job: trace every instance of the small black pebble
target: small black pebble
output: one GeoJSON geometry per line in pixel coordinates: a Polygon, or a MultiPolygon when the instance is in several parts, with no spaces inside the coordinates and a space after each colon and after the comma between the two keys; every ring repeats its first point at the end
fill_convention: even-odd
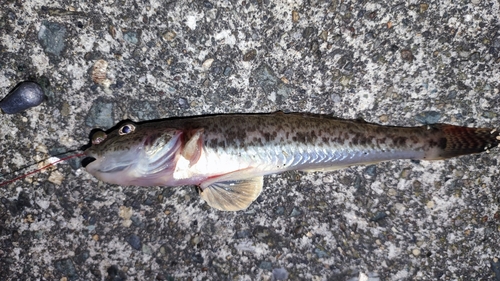
{"type": "Polygon", "coordinates": [[[441,118],[441,113],[436,111],[424,111],[415,116],[416,121],[424,125],[429,125],[436,124],[438,123],[440,118],[441,118]]]}
{"type": "Polygon", "coordinates": [[[127,241],[132,247],[133,248],[137,250],[140,250],[141,248],[142,247],[140,238],[136,235],[133,234],[128,237],[127,241]]]}
{"type": "Polygon", "coordinates": [[[204,8],[211,9],[213,8],[213,4],[208,1],[204,1],[203,5],[206,7],[204,8]]]}
{"type": "Polygon", "coordinates": [[[376,222],[381,220],[387,217],[387,214],[386,213],[382,211],[383,212],[379,212],[373,216],[370,220],[371,221],[376,222]]]}
{"type": "Polygon", "coordinates": [[[370,165],[365,168],[364,173],[365,175],[371,178],[376,176],[377,171],[376,170],[376,165],[370,165]]]}
{"type": "Polygon", "coordinates": [[[180,98],[179,98],[178,102],[181,109],[188,109],[190,106],[187,99],[182,97],[180,98]]]}
{"type": "Polygon", "coordinates": [[[111,265],[107,270],[108,275],[105,280],[108,281],[123,281],[127,280],[127,278],[126,274],[115,265],[111,265]]]}
{"type": "Polygon", "coordinates": [[[33,82],[22,82],[15,87],[0,103],[0,109],[7,114],[13,114],[21,112],[29,108],[34,107],[42,103],[45,97],[42,89],[37,83],[33,82]]]}

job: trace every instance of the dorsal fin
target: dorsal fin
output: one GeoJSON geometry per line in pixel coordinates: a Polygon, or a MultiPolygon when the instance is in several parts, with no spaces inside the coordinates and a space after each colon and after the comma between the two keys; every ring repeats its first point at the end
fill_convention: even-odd
{"type": "Polygon", "coordinates": [[[201,190],[200,193],[201,198],[207,202],[210,206],[223,211],[237,211],[245,209],[260,195],[263,185],[263,176],[240,180],[230,180],[213,183],[201,190]]]}

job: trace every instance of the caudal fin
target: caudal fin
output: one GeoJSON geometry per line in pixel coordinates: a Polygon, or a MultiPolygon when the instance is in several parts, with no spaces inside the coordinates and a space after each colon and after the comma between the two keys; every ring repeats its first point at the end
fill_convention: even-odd
{"type": "Polygon", "coordinates": [[[432,134],[437,142],[435,146],[436,149],[431,149],[426,156],[427,160],[449,158],[464,155],[485,152],[492,148],[499,146],[500,140],[500,133],[494,129],[482,128],[473,128],[456,126],[445,124],[437,124],[431,126],[432,134]]]}

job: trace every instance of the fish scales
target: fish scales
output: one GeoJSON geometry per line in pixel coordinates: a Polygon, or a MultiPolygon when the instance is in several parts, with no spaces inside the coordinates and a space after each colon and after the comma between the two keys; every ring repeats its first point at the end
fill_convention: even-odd
{"type": "Polygon", "coordinates": [[[91,174],[104,181],[117,184],[150,186],[155,185],[175,186],[180,185],[199,185],[201,197],[214,207],[223,210],[238,210],[246,208],[260,193],[263,183],[262,176],[292,170],[316,171],[337,169],[358,164],[368,164],[395,159],[411,159],[434,160],[481,152],[498,145],[498,135],[488,128],[470,128],[443,124],[409,127],[384,126],[356,120],[344,120],[323,115],[274,113],[276,114],[241,114],[169,119],[155,122],[135,123],[129,122],[106,134],[101,131],[92,140],[93,145],[84,152],[88,156],[82,163],[91,174]]]}
{"type": "Polygon", "coordinates": [[[272,119],[260,115],[235,117],[228,120],[222,116],[211,119],[202,119],[178,125],[187,128],[206,128],[204,136],[206,148],[211,150],[215,153],[229,153],[239,156],[247,154],[253,155],[255,160],[264,163],[277,163],[277,166],[285,166],[291,169],[301,169],[305,165],[317,165],[338,161],[346,161],[346,165],[366,162],[369,157],[373,161],[380,161],[391,159],[396,155],[400,158],[415,158],[422,155],[424,151],[439,145],[430,135],[430,131],[425,128],[419,130],[397,127],[380,126],[358,121],[349,121],[323,117],[317,118],[306,115],[279,114],[272,119]],[[218,124],[226,124],[223,128],[218,124]]]}

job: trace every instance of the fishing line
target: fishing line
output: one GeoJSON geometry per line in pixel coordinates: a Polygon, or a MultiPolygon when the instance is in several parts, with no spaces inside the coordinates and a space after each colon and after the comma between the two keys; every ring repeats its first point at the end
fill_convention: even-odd
{"type": "Polygon", "coordinates": [[[60,159],[59,157],[63,155],[67,155],[69,153],[74,153],[79,151],[81,150],[71,150],[73,151],[69,151],[62,153],[56,154],[52,156],[47,159],[31,164],[29,164],[19,169],[8,174],[9,175],[13,174],[26,169],[33,166],[44,162],[51,159],[52,158],[59,158],[58,160],[52,162],[40,168],[34,170],[30,172],[14,178],[13,179],[2,182],[0,182],[0,187],[6,185],[7,185],[18,180],[28,177],[52,166],[54,166],[59,163],[70,159],[80,157],[86,155],[83,153],[78,153],[74,154],[61,158],[60,159]]]}

